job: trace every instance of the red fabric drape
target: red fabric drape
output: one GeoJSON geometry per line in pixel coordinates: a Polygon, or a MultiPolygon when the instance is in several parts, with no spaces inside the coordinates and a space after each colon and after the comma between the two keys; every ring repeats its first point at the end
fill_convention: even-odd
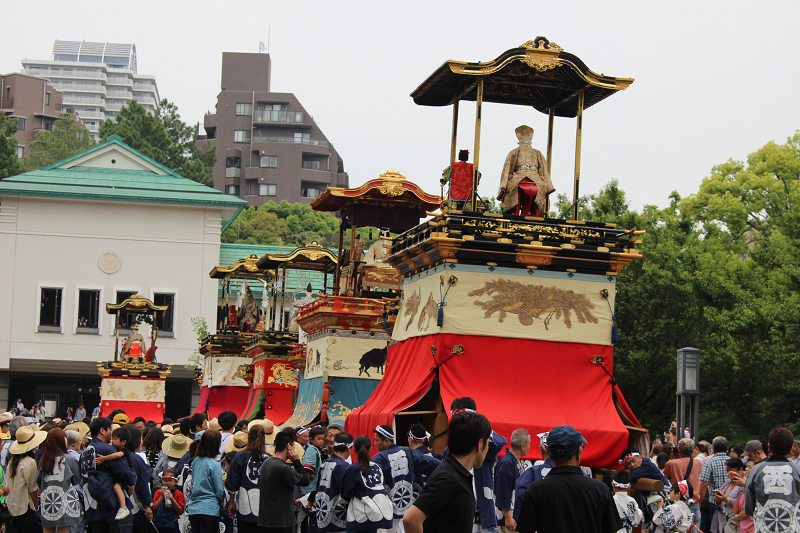
{"type": "MultiPolygon", "coordinates": [[[[609,346],[492,337],[437,334],[409,339],[391,346],[388,353],[386,373],[379,386],[364,406],[350,415],[347,420],[348,428],[354,435],[371,435],[376,424],[392,424],[394,413],[412,405],[424,395],[433,380],[431,346],[436,348],[442,398],[446,411],[455,397],[470,396],[476,401],[479,411],[490,420],[495,431],[509,439],[514,429],[525,428],[533,435],[549,430],[558,425],[569,424],[581,431],[589,443],[584,451],[582,465],[607,468],[616,467],[619,454],[627,445],[628,433],[615,408],[608,375],[599,367],[591,364],[592,355],[603,355],[606,368],[612,368],[614,350],[609,346]],[[455,345],[464,346],[464,352],[451,357],[455,345]]],[[[538,457],[538,443],[535,437],[530,457],[538,457]]]]}
{"type": "Polygon", "coordinates": [[[623,414],[634,426],[643,427],[633,413],[626,401],[621,391],[617,385],[616,388],[616,392],[618,405],[620,410],[623,414]]]}
{"type": "Polygon", "coordinates": [[[201,395],[195,413],[204,413],[206,410],[206,400],[209,418],[216,418],[222,411],[230,410],[236,413],[237,417],[241,416],[244,412],[247,406],[247,402],[250,389],[246,387],[230,386],[220,386],[211,388],[203,387],[201,390],[201,395]]]}
{"type": "Polygon", "coordinates": [[[264,416],[276,425],[280,425],[289,419],[293,411],[293,390],[279,389],[262,390],[264,397],[264,416]]]}
{"type": "Polygon", "coordinates": [[[209,394],[209,388],[205,386],[201,388],[199,400],[195,410],[192,414],[201,413],[205,413],[207,409],[208,398],[209,394]]]}
{"type": "Polygon", "coordinates": [[[435,366],[430,349],[432,337],[415,337],[388,347],[386,368],[384,376],[373,393],[362,407],[349,414],[346,422],[349,432],[354,435],[366,435],[372,438],[374,428],[381,424],[393,424],[394,413],[415,404],[428,390],[435,375],[430,369],[435,366]]]}
{"type": "Polygon", "coordinates": [[[147,421],[154,421],[160,425],[164,418],[164,402],[134,401],[122,401],[108,400],[102,402],[102,407],[101,412],[102,416],[106,416],[116,409],[122,409],[131,421],[140,416],[147,421]]]}

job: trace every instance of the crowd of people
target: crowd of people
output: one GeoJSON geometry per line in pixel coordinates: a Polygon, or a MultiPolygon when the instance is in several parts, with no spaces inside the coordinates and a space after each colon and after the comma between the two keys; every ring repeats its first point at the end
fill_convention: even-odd
{"type": "Polygon", "coordinates": [[[631,533],[637,529],[654,533],[684,533],[692,529],[705,533],[794,532],[800,521],[800,444],[786,428],[776,427],[766,439],[753,439],[741,450],[722,437],[696,443],[687,436],[673,443],[656,441],[647,457],[634,447],[622,451],[619,470],[604,471],[580,466],[584,447],[590,445],[578,430],[563,424],[537,436],[542,461],[527,462],[533,442],[530,433],[520,427],[507,440],[496,433],[470,397],[452,401],[447,448],[442,457],[429,449],[431,436],[421,424],[412,425],[406,435],[395,435],[392,426],[378,425],[370,435],[351,435],[338,425],[278,428],[269,420],[238,421],[236,413],[226,411],[210,421],[204,414],[157,423],[139,418],[130,421],[124,412],[69,422],[56,419],[42,424],[10,413],[0,414],[0,517],[9,533],[105,533],[113,531],[140,533],[238,533],[457,532],[533,532],[631,533]]]}

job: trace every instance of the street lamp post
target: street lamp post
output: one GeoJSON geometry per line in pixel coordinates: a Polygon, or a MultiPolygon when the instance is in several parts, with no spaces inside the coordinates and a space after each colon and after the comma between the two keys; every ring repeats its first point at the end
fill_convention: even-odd
{"type": "Polygon", "coordinates": [[[677,433],[678,439],[682,438],[685,427],[689,426],[691,438],[697,440],[699,431],[699,381],[700,349],[687,347],[677,350],[677,377],[676,410],[677,433]]]}

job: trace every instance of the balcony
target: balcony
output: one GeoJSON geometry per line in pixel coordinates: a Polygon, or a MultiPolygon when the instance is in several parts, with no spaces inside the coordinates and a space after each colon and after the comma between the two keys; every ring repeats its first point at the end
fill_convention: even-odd
{"type": "Polygon", "coordinates": [[[83,119],[93,118],[96,119],[105,119],[106,117],[105,113],[96,111],[75,111],[75,115],[83,119]]]}
{"type": "Polygon", "coordinates": [[[155,107],[157,103],[154,98],[147,96],[149,97],[141,96],[134,96],[131,98],[139,103],[139,104],[144,105],[151,105],[155,107]]]}
{"type": "Polygon", "coordinates": [[[241,169],[236,167],[226,167],[225,172],[225,177],[228,178],[239,178],[241,175],[241,169]]]}
{"type": "Polygon", "coordinates": [[[153,84],[149,83],[145,83],[133,82],[133,89],[137,91],[142,91],[155,92],[157,87],[153,84]]]}
{"type": "Polygon", "coordinates": [[[89,98],[69,95],[63,95],[63,104],[70,105],[90,105],[101,106],[105,107],[105,100],[101,98],[89,98]]]}
{"type": "Polygon", "coordinates": [[[0,109],[5,110],[13,110],[14,102],[14,98],[12,97],[4,97],[0,96],[0,109]]]}
{"type": "Polygon", "coordinates": [[[25,68],[24,73],[28,75],[44,77],[69,78],[93,78],[105,80],[107,79],[107,75],[102,72],[85,72],[76,70],[70,71],[58,70],[54,71],[49,69],[25,68]]]}
{"type": "Polygon", "coordinates": [[[300,124],[304,123],[304,112],[264,110],[257,110],[253,112],[253,123],[283,123],[300,124]]]}
{"type": "Polygon", "coordinates": [[[314,139],[299,140],[292,137],[281,137],[265,136],[257,134],[253,136],[253,142],[275,142],[288,143],[307,144],[323,146],[330,146],[329,142],[324,140],[314,139]]]}
{"type": "Polygon", "coordinates": [[[133,87],[133,81],[129,78],[118,79],[114,78],[109,78],[107,82],[109,86],[113,85],[114,86],[122,86],[133,87]]]}

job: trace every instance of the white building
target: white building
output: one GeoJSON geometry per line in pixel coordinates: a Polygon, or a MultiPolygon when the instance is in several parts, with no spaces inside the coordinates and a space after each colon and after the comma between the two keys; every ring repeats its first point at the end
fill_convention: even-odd
{"type": "Polygon", "coordinates": [[[159,99],[155,76],[138,74],[135,44],[100,43],[81,41],[63,41],[55,40],[52,60],[22,60],[23,73],[47,78],[54,87],[63,93],[63,104],[72,108],[96,140],[98,136],[98,130],[104,120],[112,119],[123,106],[135,100],[149,111],[155,112],[159,99]]]}
{"type": "MultiPolygon", "coordinates": [[[[134,292],[171,307],[159,326],[157,361],[175,365],[167,384],[167,413],[186,414],[191,406],[192,374],[182,368],[198,345],[190,320],[194,317],[205,317],[212,332],[216,319],[217,281],[208,275],[220,258],[220,235],[247,202],[177,175],[124,144],[119,136],[111,136],[106,142],[59,163],[0,181],[0,411],[8,407],[8,395],[22,399],[26,406],[43,399],[57,402],[57,414],[62,415],[66,405],[83,401],[89,411],[99,402],[97,362],[113,360],[115,343],[112,315],[105,314],[105,303],[119,302],[134,292]]],[[[147,325],[141,333],[148,339],[147,325]]]]}

